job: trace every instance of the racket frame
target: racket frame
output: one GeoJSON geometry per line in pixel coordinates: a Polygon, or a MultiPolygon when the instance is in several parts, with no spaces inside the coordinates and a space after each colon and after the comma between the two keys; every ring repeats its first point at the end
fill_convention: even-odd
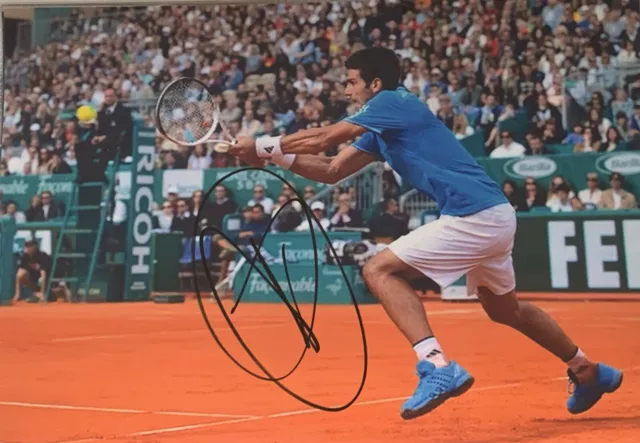
{"type": "Polygon", "coordinates": [[[198,79],[191,77],[181,77],[171,81],[162,91],[156,103],[155,114],[156,128],[160,133],[164,137],[178,145],[187,146],[194,146],[205,143],[220,143],[232,146],[235,142],[234,138],[230,140],[224,139],[211,139],[216,130],[219,125],[224,133],[225,132],[228,134],[227,128],[221,118],[219,106],[214,103],[213,116],[213,123],[211,127],[205,135],[197,140],[190,142],[183,140],[177,140],[168,134],[161,124],[160,115],[160,111],[163,100],[166,95],[176,83],[187,81],[196,83],[201,86],[213,97],[208,86],[198,79]]]}

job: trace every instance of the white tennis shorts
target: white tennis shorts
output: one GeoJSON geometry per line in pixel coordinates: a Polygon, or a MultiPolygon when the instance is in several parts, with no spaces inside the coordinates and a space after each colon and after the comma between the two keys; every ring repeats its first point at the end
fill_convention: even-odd
{"type": "Polygon", "coordinates": [[[502,295],[515,289],[515,276],[512,261],[512,252],[517,223],[514,208],[509,204],[502,204],[471,215],[462,217],[443,215],[437,220],[422,226],[390,244],[389,249],[399,258],[410,266],[420,271],[444,288],[466,275],[469,294],[475,294],[479,286],[485,286],[495,294],[502,295]]]}

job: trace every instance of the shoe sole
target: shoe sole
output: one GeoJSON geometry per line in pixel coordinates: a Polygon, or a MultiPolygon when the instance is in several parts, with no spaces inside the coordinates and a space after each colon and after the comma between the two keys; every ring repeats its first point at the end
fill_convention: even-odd
{"type": "Polygon", "coordinates": [[[588,411],[599,402],[604,394],[613,393],[618,390],[618,389],[621,385],[623,380],[623,374],[624,373],[620,372],[620,377],[618,383],[615,385],[610,390],[606,391],[604,391],[601,395],[597,397],[595,401],[588,406],[587,408],[579,410],[573,410],[569,409],[568,411],[572,414],[575,415],[583,413],[588,411]]]}
{"type": "Polygon", "coordinates": [[[405,420],[409,420],[417,418],[430,412],[441,405],[447,400],[451,398],[460,396],[468,391],[473,386],[475,379],[471,376],[459,387],[450,393],[441,396],[434,400],[429,402],[421,408],[410,410],[403,410],[401,413],[401,417],[405,420]]]}

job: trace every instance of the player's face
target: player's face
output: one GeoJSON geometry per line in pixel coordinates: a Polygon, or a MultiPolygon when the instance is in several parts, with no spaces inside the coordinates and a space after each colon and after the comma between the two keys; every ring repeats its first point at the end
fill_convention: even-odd
{"type": "Polygon", "coordinates": [[[362,78],[359,70],[353,70],[351,69],[347,71],[347,81],[345,91],[346,97],[352,102],[360,105],[364,105],[379,89],[376,88],[376,83],[380,83],[378,79],[374,80],[368,88],[366,84],[362,78]]]}

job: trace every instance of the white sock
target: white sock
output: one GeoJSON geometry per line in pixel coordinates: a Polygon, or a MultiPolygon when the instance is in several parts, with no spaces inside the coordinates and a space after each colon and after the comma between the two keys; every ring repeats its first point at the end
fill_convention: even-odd
{"type": "Polygon", "coordinates": [[[573,358],[566,362],[568,366],[574,373],[578,372],[580,368],[589,364],[589,360],[584,352],[579,348],[573,358]]]}
{"type": "Polygon", "coordinates": [[[441,347],[436,338],[432,336],[424,339],[417,343],[413,347],[419,360],[429,361],[438,368],[447,366],[449,363],[441,347]]]}

